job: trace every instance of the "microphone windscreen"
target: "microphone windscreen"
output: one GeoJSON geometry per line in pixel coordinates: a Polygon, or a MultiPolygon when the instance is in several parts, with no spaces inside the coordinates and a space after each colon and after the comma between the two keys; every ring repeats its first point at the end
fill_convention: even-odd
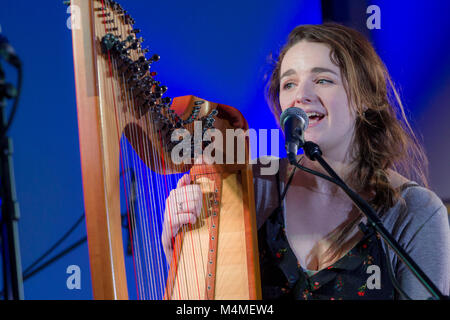
{"type": "Polygon", "coordinates": [[[284,128],[285,122],[288,118],[293,116],[294,117],[298,118],[299,120],[303,120],[304,124],[304,128],[301,129],[305,130],[307,129],[309,123],[309,119],[305,111],[300,108],[296,107],[291,107],[283,111],[280,117],[280,123],[283,130],[284,132],[284,128]]]}

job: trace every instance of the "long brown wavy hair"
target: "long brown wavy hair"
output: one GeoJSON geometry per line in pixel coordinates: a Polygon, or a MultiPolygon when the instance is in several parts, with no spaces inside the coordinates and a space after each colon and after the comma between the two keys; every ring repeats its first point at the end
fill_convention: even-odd
{"type": "Polygon", "coordinates": [[[320,25],[301,25],[292,30],[285,45],[281,49],[278,57],[275,61],[271,75],[266,87],[266,99],[278,122],[281,112],[279,101],[281,63],[287,51],[301,40],[326,44],[330,49],[330,60],[340,68],[349,101],[349,105],[353,106],[356,116],[355,128],[351,153],[353,160],[349,176],[343,178],[353,188],[359,192],[368,192],[374,196],[370,201],[373,207],[381,213],[394,205],[399,198],[400,190],[393,188],[388,179],[388,169],[394,170],[407,178],[427,187],[427,158],[407,119],[406,114],[398,93],[385,66],[371,44],[362,34],[355,30],[335,23],[327,23],[320,25]]]}

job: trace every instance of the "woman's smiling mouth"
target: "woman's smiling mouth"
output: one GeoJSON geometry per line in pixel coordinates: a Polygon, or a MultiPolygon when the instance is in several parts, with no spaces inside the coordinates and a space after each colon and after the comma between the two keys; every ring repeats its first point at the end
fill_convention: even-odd
{"type": "Polygon", "coordinates": [[[323,113],[315,111],[307,111],[306,113],[309,119],[309,121],[308,128],[313,127],[319,124],[319,122],[326,116],[323,113]]]}

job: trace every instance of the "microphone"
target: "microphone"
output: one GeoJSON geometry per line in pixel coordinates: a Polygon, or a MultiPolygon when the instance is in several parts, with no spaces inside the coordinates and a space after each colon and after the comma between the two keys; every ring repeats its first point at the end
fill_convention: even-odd
{"type": "Polygon", "coordinates": [[[309,120],[308,116],[302,109],[295,107],[290,107],[282,112],[280,119],[280,123],[282,128],[285,135],[285,146],[288,154],[289,162],[296,161],[296,156],[299,148],[303,147],[304,143],[304,133],[308,126],[309,120]]]}
{"type": "Polygon", "coordinates": [[[19,68],[21,63],[14,49],[10,44],[7,38],[4,36],[0,34],[0,57],[1,57],[7,62],[17,68],[19,68]]]}

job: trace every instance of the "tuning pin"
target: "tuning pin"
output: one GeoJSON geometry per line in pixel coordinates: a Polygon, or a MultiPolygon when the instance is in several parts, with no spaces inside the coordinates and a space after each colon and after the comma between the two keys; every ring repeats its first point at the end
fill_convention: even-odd
{"type": "Polygon", "coordinates": [[[125,42],[117,41],[112,49],[113,51],[119,55],[126,55],[128,54],[128,50],[125,48],[125,42]]]}
{"type": "Polygon", "coordinates": [[[157,99],[161,98],[162,96],[163,95],[159,92],[156,92],[152,93],[152,98],[157,99]]]}
{"type": "Polygon", "coordinates": [[[117,37],[116,37],[112,34],[107,34],[102,38],[101,42],[102,50],[105,52],[109,51],[114,48],[114,47],[117,43],[117,37]]]}
{"type": "Polygon", "coordinates": [[[166,86],[155,86],[154,90],[156,91],[154,92],[160,92],[161,94],[165,93],[168,89],[168,87],[166,86]]]}
{"type": "Polygon", "coordinates": [[[119,66],[119,71],[120,73],[124,73],[130,66],[133,62],[128,56],[124,56],[126,57],[122,60],[121,59],[121,64],[119,66]]]}
{"type": "Polygon", "coordinates": [[[129,14],[125,14],[123,17],[123,22],[126,24],[131,24],[132,19],[130,15],[129,14]]]}
{"type": "Polygon", "coordinates": [[[141,56],[138,60],[141,66],[141,69],[146,70],[150,69],[149,68],[150,62],[143,56],[141,56]]]}
{"type": "Polygon", "coordinates": [[[160,91],[163,93],[165,93],[168,89],[168,87],[164,85],[160,87],[160,91]]]}
{"type": "Polygon", "coordinates": [[[136,97],[139,97],[143,99],[147,99],[151,94],[151,91],[146,88],[144,88],[136,90],[136,97]]]}
{"type": "Polygon", "coordinates": [[[123,22],[126,24],[132,25],[131,26],[135,24],[135,20],[130,16],[131,15],[126,12],[128,11],[123,11],[123,22]]]}
{"type": "Polygon", "coordinates": [[[155,62],[159,60],[160,60],[160,56],[157,54],[155,54],[149,59],[155,62]]]}
{"type": "Polygon", "coordinates": [[[137,41],[133,41],[128,47],[127,49],[130,50],[134,50],[138,49],[138,45],[139,45],[137,41]]]}
{"type": "Polygon", "coordinates": [[[139,80],[140,80],[138,75],[134,74],[130,74],[132,75],[127,79],[126,80],[128,84],[130,87],[134,87],[138,84],[139,80]]]}
{"type": "Polygon", "coordinates": [[[147,85],[149,86],[153,84],[153,80],[152,77],[147,75],[148,76],[146,76],[141,79],[143,84],[143,85],[147,85]]]}
{"type": "Polygon", "coordinates": [[[147,100],[146,104],[150,107],[157,107],[156,102],[156,100],[151,99],[147,99],[147,100]]]}
{"type": "Polygon", "coordinates": [[[165,97],[161,99],[161,102],[165,105],[167,105],[171,103],[172,99],[169,97],[165,97]]]}

